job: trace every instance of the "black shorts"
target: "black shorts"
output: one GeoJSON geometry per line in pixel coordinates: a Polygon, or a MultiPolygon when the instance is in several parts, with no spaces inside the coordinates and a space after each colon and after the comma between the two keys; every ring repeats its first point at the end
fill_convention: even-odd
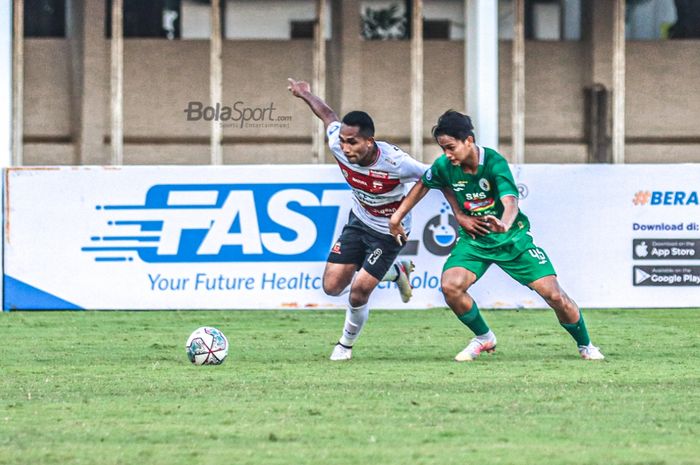
{"type": "Polygon", "coordinates": [[[331,263],[344,264],[355,264],[358,270],[362,267],[371,275],[380,281],[393,264],[402,248],[391,235],[383,234],[372,229],[350,212],[348,222],[343,229],[341,234],[329,254],[327,261],[331,263]]]}

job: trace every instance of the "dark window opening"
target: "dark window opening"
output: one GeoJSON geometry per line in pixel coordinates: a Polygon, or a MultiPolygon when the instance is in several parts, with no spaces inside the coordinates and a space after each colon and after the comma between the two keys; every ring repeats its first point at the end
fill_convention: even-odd
{"type": "Polygon", "coordinates": [[[450,20],[423,20],[423,38],[429,40],[446,40],[450,39],[450,20]]]}
{"type": "MultiPolygon", "coordinates": [[[[180,38],[181,24],[181,11],[180,0],[123,0],[123,31],[124,37],[158,38],[175,39],[180,38]]],[[[111,37],[112,0],[106,0],[106,19],[105,30],[107,39],[111,37]]]]}
{"type": "Polygon", "coordinates": [[[311,20],[305,21],[299,20],[295,20],[290,22],[291,30],[291,39],[314,39],[314,29],[315,21],[311,20]]]}
{"type": "Polygon", "coordinates": [[[24,37],[65,37],[66,29],[65,0],[25,0],[24,5],[24,37]]]}

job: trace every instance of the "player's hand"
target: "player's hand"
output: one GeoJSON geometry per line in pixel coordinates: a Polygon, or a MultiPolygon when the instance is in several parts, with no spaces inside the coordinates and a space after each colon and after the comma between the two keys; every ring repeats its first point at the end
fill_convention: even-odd
{"type": "Polygon", "coordinates": [[[455,216],[459,224],[473,239],[490,233],[489,224],[484,218],[466,215],[460,212],[455,216]]]}
{"type": "Polygon", "coordinates": [[[498,218],[492,215],[487,215],[482,218],[488,223],[489,229],[494,232],[501,233],[508,231],[508,226],[502,221],[498,218]]]}
{"type": "Polygon", "coordinates": [[[403,227],[400,222],[395,222],[390,219],[389,225],[389,229],[391,234],[395,239],[400,246],[402,246],[406,244],[408,237],[403,227]]]}
{"type": "Polygon", "coordinates": [[[305,93],[310,93],[310,84],[305,81],[297,81],[291,78],[288,78],[289,86],[288,84],[288,89],[295,97],[299,97],[305,93]]]}

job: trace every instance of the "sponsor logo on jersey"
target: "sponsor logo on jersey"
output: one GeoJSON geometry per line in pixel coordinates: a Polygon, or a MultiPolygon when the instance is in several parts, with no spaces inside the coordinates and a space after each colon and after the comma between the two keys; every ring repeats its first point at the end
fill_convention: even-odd
{"type": "Polygon", "coordinates": [[[374,216],[381,217],[391,217],[397,210],[401,204],[402,198],[401,200],[378,206],[372,206],[361,202],[362,207],[370,214],[374,216]]]}
{"type": "Polygon", "coordinates": [[[382,179],[389,179],[389,173],[384,171],[374,170],[369,170],[369,176],[372,177],[382,179]]]}
{"type": "Polygon", "coordinates": [[[334,245],[331,251],[331,253],[337,254],[341,254],[341,242],[339,241],[337,241],[334,245]]]}
{"type": "Polygon", "coordinates": [[[493,207],[495,203],[493,198],[488,198],[483,200],[467,201],[464,203],[464,207],[469,211],[474,213],[483,212],[493,207]]]}
{"type": "Polygon", "coordinates": [[[398,177],[392,178],[390,174],[385,172],[379,172],[383,173],[379,179],[373,174],[379,171],[368,170],[367,173],[356,171],[338,162],[340,167],[344,174],[349,185],[355,189],[375,195],[387,194],[396,188],[401,182],[398,177]]]}
{"type": "Polygon", "coordinates": [[[469,201],[474,200],[482,200],[487,198],[487,194],[484,192],[478,192],[476,193],[465,193],[465,199],[469,201]]]}
{"type": "Polygon", "coordinates": [[[91,232],[88,245],[80,249],[99,262],[131,262],[136,258],[149,263],[297,261],[325,261],[328,250],[333,243],[335,232],[344,219],[339,217],[341,208],[347,200],[347,185],[343,183],[320,184],[161,184],[150,187],[141,203],[126,205],[99,205],[93,210],[99,217],[99,229],[91,232]]]}

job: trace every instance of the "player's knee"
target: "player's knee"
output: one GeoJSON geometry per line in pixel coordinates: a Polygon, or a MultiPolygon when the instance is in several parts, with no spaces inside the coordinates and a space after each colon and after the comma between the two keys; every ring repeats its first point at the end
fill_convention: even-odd
{"type": "Polygon", "coordinates": [[[461,284],[454,282],[447,281],[442,283],[442,291],[444,295],[446,300],[450,300],[454,298],[457,298],[463,294],[465,290],[461,284]]]}
{"type": "Polygon", "coordinates": [[[341,287],[339,282],[335,280],[330,280],[324,279],[322,284],[324,293],[330,296],[337,296],[341,294],[345,287],[341,287]]]}
{"type": "Polygon", "coordinates": [[[564,306],[565,302],[565,294],[561,290],[557,289],[550,289],[543,297],[554,306],[559,307],[564,306]]]}
{"type": "Polygon", "coordinates": [[[366,304],[369,299],[369,295],[362,292],[355,291],[351,291],[349,298],[349,304],[353,307],[359,307],[366,304]]]}

